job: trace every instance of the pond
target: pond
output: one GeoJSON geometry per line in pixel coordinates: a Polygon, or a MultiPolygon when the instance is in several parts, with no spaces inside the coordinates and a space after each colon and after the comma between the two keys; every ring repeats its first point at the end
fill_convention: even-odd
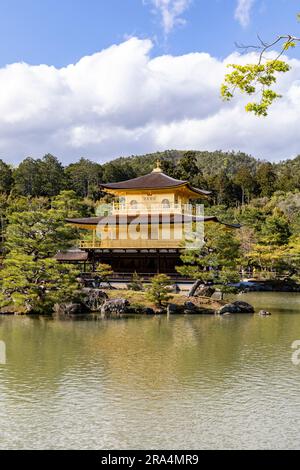
{"type": "Polygon", "coordinates": [[[264,318],[254,315],[239,315],[222,317],[200,316],[149,317],[127,319],[116,321],[56,321],[44,318],[34,319],[23,317],[0,317],[0,339],[6,343],[6,364],[0,365],[0,449],[229,449],[266,448],[300,449],[300,367],[292,363],[292,343],[300,338],[300,294],[276,293],[251,293],[238,297],[255,305],[258,310],[262,308],[270,310],[274,315],[264,318]]]}

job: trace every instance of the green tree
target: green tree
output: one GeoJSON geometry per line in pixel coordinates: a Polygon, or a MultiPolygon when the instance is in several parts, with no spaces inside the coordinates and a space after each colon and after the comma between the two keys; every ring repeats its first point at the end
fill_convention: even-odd
{"type": "Polygon", "coordinates": [[[59,250],[65,250],[73,245],[78,236],[78,231],[64,222],[64,211],[50,210],[39,210],[32,212],[25,212],[17,213],[15,212],[8,216],[8,220],[9,224],[7,228],[6,241],[5,246],[8,251],[17,251],[32,256],[36,260],[53,256],[59,250]]]}
{"type": "Polygon", "coordinates": [[[164,307],[171,298],[170,292],[168,287],[170,283],[170,278],[163,274],[158,274],[152,278],[150,286],[147,290],[146,295],[149,300],[155,304],[155,306],[160,308],[164,307]]]}
{"type": "Polygon", "coordinates": [[[66,218],[85,217],[89,216],[94,214],[94,208],[95,206],[92,200],[87,199],[83,200],[77,195],[75,191],[71,190],[63,190],[58,195],[53,198],[51,203],[51,207],[56,210],[64,212],[66,218]]]}
{"type": "Polygon", "coordinates": [[[186,180],[190,180],[192,176],[197,175],[199,171],[198,167],[197,162],[196,152],[192,151],[188,151],[183,154],[183,155],[178,162],[178,163],[176,167],[176,171],[179,179],[186,180]]]}
{"type": "Polygon", "coordinates": [[[79,273],[74,266],[59,264],[53,259],[37,259],[34,256],[12,251],[4,261],[4,265],[1,271],[0,288],[0,306],[3,307],[13,305],[26,313],[34,313],[45,314],[51,312],[55,303],[72,301],[79,296],[79,287],[77,279],[79,273]]]}
{"type": "Polygon", "coordinates": [[[108,264],[102,263],[98,263],[96,267],[97,274],[101,279],[103,281],[108,281],[109,277],[112,276],[113,272],[113,271],[110,265],[108,264]]]}
{"type": "Polygon", "coordinates": [[[43,160],[38,160],[38,170],[41,176],[42,181],[42,185],[40,195],[51,197],[58,194],[65,188],[66,182],[64,171],[63,167],[56,157],[50,154],[46,154],[42,159],[43,160]]]}
{"type": "Polygon", "coordinates": [[[7,165],[4,161],[0,159],[0,193],[2,193],[9,194],[11,190],[13,182],[12,171],[9,165],[7,165]]]}
{"type": "Polygon", "coordinates": [[[181,257],[183,265],[176,268],[181,275],[200,280],[204,283],[211,282],[218,287],[222,295],[226,293],[236,292],[236,288],[230,284],[239,282],[240,278],[239,274],[240,242],[237,238],[233,230],[216,224],[210,224],[205,229],[205,237],[204,244],[201,249],[189,250],[185,250],[181,257]]]}
{"type": "Polygon", "coordinates": [[[185,250],[181,257],[183,265],[176,268],[179,273],[186,276],[201,280],[205,283],[209,281],[217,283],[220,278],[224,279],[227,274],[228,282],[232,282],[233,273],[237,273],[239,268],[240,248],[240,241],[238,240],[234,229],[228,229],[227,227],[213,223],[205,225],[205,238],[202,248],[193,250],[189,249],[185,250]]]}
{"type": "Polygon", "coordinates": [[[13,189],[16,194],[27,196],[40,196],[42,193],[43,178],[41,172],[40,161],[36,160],[32,158],[28,157],[20,163],[20,165],[15,170],[13,174],[14,180],[14,185],[13,189]]]}
{"type": "Polygon", "coordinates": [[[131,281],[128,285],[127,287],[129,290],[138,291],[144,291],[143,278],[140,277],[136,271],[135,271],[132,276],[132,280],[131,281]]]}
{"type": "Polygon", "coordinates": [[[213,195],[216,205],[226,204],[224,205],[229,206],[235,205],[238,200],[239,202],[239,193],[238,189],[231,179],[228,176],[224,169],[217,174],[209,178],[209,186],[212,191],[213,189],[213,195]]]}
{"type": "Polygon", "coordinates": [[[137,176],[130,162],[125,160],[116,161],[107,163],[103,166],[103,182],[115,182],[122,181],[134,178],[137,176]]]}
{"type": "Polygon", "coordinates": [[[18,196],[14,195],[10,195],[7,200],[8,201],[7,214],[11,214],[15,212],[28,212],[28,211],[32,212],[42,210],[47,210],[51,207],[49,199],[50,198],[40,197],[18,196]]]}
{"type": "Polygon", "coordinates": [[[256,175],[256,179],[260,189],[260,193],[262,196],[266,196],[268,197],[272,195],[275,190],[276,175],[274,169],[273,165],[269,162],[265,162],[261,164],[260,164],[257,170],[256,175]]]}
{"type": "Polygon", "coordinates": [[[7,196],[4,194],[0,194],[0,257],[3,253],[4,247],[4,242],[5,238],[7,214],[8,200],[7,196]]]}
{"type": "Polygon", "coordinates": [[[247,166],[243,165],[238,170],[234,177],[234,181],[237,185],[241,187],[242,195],[242,201],[241,199],[242,204],[245,204],[246,199],[249,203],[251,195],[254,193],[255,187],[255,181],[253,176],[250,170],[247,166]]]}
{"type": "Polygon", "coordinates": [[[68,184],[70,188],[75,191],[77,195],[83,198],[87,197],[91,198],[95,200],[99,198],[100,191],[99,188],[100,184],[102,181],[103,171],[102,166],[98,164],[87,159],[81,158],[78,162],[68,165],[65,170],[65,173],[68,180],[68,184]]]}
{"type": "Polygon", "coordinates": [[[284,215],[280,209],[274,209],[273,214],[267,217],[261,231],[261,240],[264,244],[269,245],[275,245],[279,246],[288,244],[289,239],[291,235],[289,224],[287,217],[284,215]]]}

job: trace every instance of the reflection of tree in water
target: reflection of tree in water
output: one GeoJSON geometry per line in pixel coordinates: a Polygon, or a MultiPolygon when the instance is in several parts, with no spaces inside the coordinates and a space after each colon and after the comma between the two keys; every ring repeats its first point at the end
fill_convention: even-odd
{"type": "Polygon", "coordinates": [[[136,394],[143,393],[147,390],[149,394],[191,387],[198,387],[205,382],[212,389],[224,386],[228,377],[236,376],[247,366],[249,373],[261,366],[261,361],[266,364],[266,376],[272,373],[272,365],[283,359],[280,345],[294,339],[300,335],[300,327],[297,315],[280,316],[276,315],[268,319],[245,315],[220,318],[208,316],[194,317],[171,317],[141,318],[116,321],[91,321],[65,322],[42,319],[16,318],[8,318],[0,321],[0,338],[6,341],[7,347],[8,364],[4,371],[5,385],[10,389],[19,390],[26,395],[27,385],[30,390],[35,387],[41,390],[56,390],[66,376],[78,376],[78,381],[84,388],[91,379],[104,385],[109,382],[109,388],[129,395],[134,389],[136,394]]]}
{"type": "Polygon", "coordinates": [[[89,322],[55,321],[41,317],[37,319],[26,317],[7,317],[0,320],[0,337],[6,342],[7,354],[7,365],[3,371],[3,375],[8,374],[4,384],[15,389],[19,387],[26,394],[28,384],[28,391],[35,386],[40,390],[47,389],[55,389],[59,387],[59,381],[63,375],[73,369],[78,368],[81,372],[88,371],[90,357],[85,352],[89,336],[97,333],[95,326],[99,327],[101,323],[93,323],[94,329],[90,328],[89,322]]]}

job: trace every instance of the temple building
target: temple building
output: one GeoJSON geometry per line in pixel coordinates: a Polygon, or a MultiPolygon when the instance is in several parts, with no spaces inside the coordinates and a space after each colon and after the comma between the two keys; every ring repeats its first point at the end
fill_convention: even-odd
{"type": "Polygon", "coordinates": [[[85,269],[87,264],[91,264],[94,270],[98,262],[110,264],[115,273],[128,274],[135,272],[142,274],[166,273],[173,276],[176,272],[176,266],[181,265],[180,254],[183,248],[183,242],[184,236],[183,227],[191,226],[197,222],[219,222],[216,217],[207,217],[196,213],[195,206],[192,202],[206,199],[212,193],[201,189],[194,188],[189,182],[175,179],[163,173],[158,161],[156,168],[149,174],[122,182],[102,184],[101,190],[112,197],[113,203],[99,206],[99,216],[90,218],[67,219],[68,223],[87,231],[87,237],[80,244],[79,249],[63,253],[58,253],[56,257],[59,261],[66,262],[82,263],[85,269]]]}

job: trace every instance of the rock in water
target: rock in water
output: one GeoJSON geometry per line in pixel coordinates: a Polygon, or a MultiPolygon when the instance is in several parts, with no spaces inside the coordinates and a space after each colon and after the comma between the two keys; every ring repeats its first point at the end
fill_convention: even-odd
{"type": "Polygon", "coordinates": [[[197,314],[198,312],[198,308],[193,302],[189,301],[188,301],[184,303],[184,313],[187,314],[197,314]]]}
{"type": "Polygon", "coordinates": [[[55,316],[60,317],[70,317],[78,315],[80,315],[86,312],[82,304],[78,303],[75,303],[69,302],[67,303],[55,304],[53,308],[54,314],[55,316]]]}
{"type": "Polygon", "coordinates": [[[84,288],[82,291],[84,295],[82,301],[83,305],[90,311],[94,312],[98,312],[101,311],[101,308],[104,303],[108,298],[108,295],[100,289],[84,288]]]}
{"type": "Polygon", "coordinates": [[[193,302],[188,301],[184,303],[184,314],[188,315],[192,315],[209,314],[209,315],[214,314],[214,311],[212,309],[208,308],[204,308],[193,303],[193,302]]]}
{"type": "Polygon", "coordinates": [[[124,299],[113,299],[109,300],[106,300],[102,306],[101,309],[101,317],[104,318],[120,318],[121,315],[127,313],[128,308],[130,304],[129,304],[128,300],[124,299]]]}
{"type": "Polygon", "coordinates": [[[261,310],[258,314],[261,316],[270,316],[272,315],[269,311],[263,310],[261,310]]]}
{"type": "Polygon", "coordinates": [[[169,303],[167,306],[167,314],[170,315],[182,314],[184,309],[183,306],[178,305],[173,303],[169,303]]]}
{"type": "Polygon", "coordinates": [[[216,313],[220,315],[233,313],[231,314],[239,313],[246,313],[250,314],[254,313],[254,307],[246,302],[240,301],[235,301],[235,302],[227,304],[220,308],[216,313]]]}
{"type": "Polygon", "coordinates": [[[143,308],[142,309],[142,314],[147,315],[155,315],[154,309],[149,307],[145,307],[143,308]]]}

